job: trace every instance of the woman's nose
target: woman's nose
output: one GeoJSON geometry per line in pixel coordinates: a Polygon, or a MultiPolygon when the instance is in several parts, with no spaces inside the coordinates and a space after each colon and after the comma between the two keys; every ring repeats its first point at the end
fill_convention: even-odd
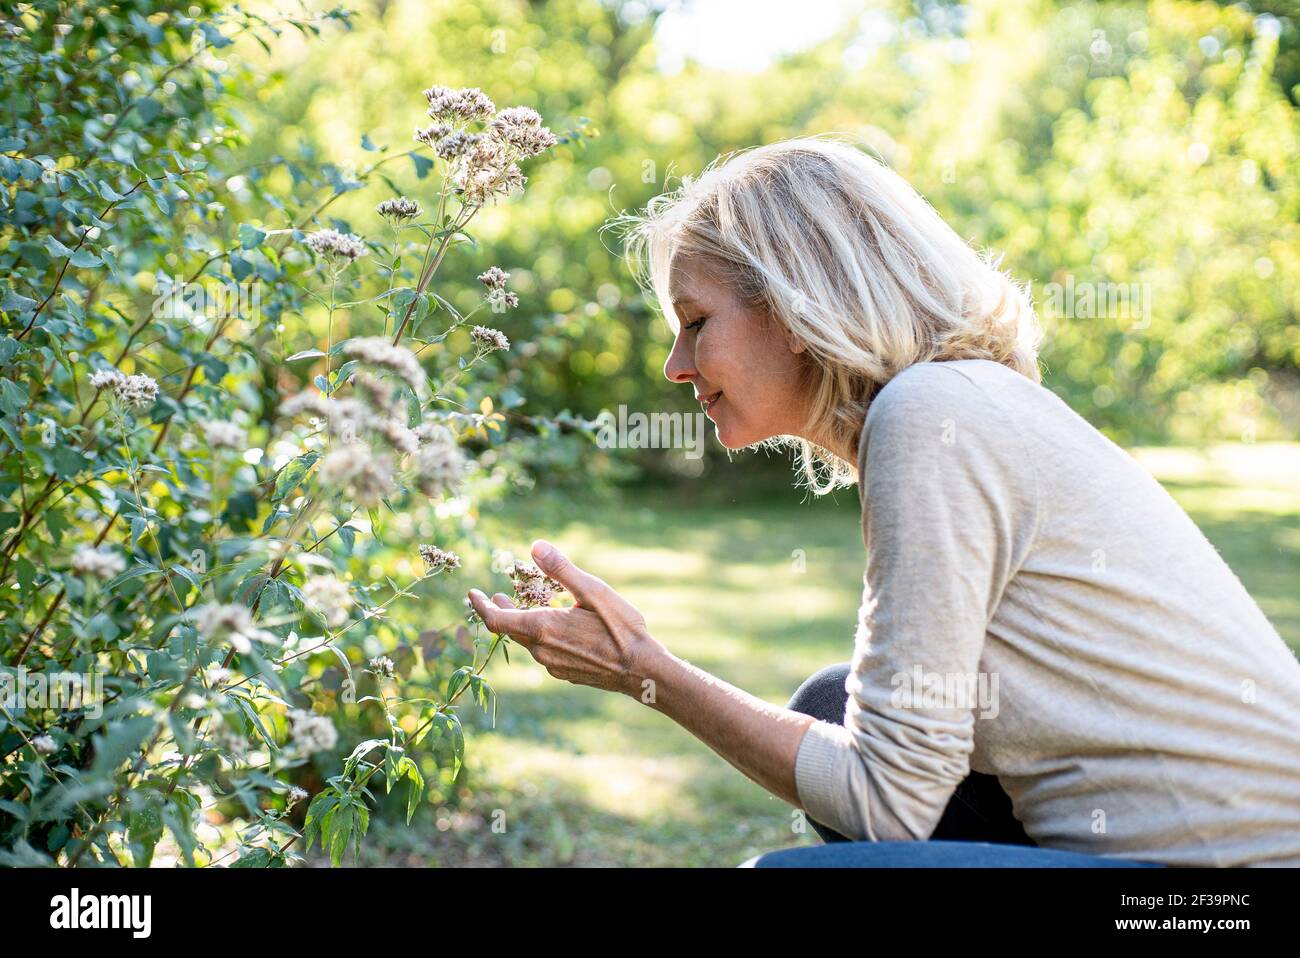
{"type": "Polygon", "coordinates": [[[693,357],[683,346],[682,337],[678,336],[675,340],[673,347],[665,363],[664,370],[665,376],[671,381],[677,383],[690,382],[696,374],[693,361],[693,357]]]}

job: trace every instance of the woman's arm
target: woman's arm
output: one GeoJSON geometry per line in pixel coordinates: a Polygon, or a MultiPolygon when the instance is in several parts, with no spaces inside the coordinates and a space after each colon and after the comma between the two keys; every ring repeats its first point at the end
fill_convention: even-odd
{"type": "Polygon", "coordinates": [[[540,568],[567,588],[578,604],[568,609],[518,609],[500,592],[490,601],[478,589],[468,593],[472,604],[492,632],[509,635],[528,649],[535,659],[557,678],[632,696],[675,720],[747,776],[772,793],[798,807],[800,803],[795,782],[795,765],[800,742],[814,718],[769,704],[714,677],[675,656],[649,634],[642,615],[602,580],[580,569],[546,542],[534,543],[533,555],[540,568]]]}

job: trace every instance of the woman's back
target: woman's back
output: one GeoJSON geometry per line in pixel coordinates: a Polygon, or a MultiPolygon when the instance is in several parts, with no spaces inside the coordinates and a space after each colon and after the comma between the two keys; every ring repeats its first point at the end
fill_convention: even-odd
{"type": "MultiPolygon", "coordinates": [[[[998,775],[1029,835],[1044,846],[1184,865],[1300,864],[1300,665],[1236,577],[1186,514],[1142,467],[1046,389],[996,362],[963,360],[915,364],[889,382],[872,402],[858,450],[864,538],[870,556],[846,723],[866,764],[904,769],[920,761],[936,788],[968,767],[998,775]],[[922,696],[944,676],[965,676],[985,694],[973,704],[922,696]]],[[[867,787],[890,795],[903,809],[926,791],[878,770],[867,787]]],[[[890,813],[900,825],[924,821],[930,811],[890,813]]]]}

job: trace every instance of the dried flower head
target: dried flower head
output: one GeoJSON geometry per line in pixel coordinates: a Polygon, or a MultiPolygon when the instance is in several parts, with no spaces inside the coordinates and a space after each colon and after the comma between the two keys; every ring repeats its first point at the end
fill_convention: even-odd
{"type": "Polygon", "coordinates": [[[338,740],[338,733],[330,719],[305,710],[294,709],[286,713],[292,728],[290,732],[293,744],[296,750],[303,754],[310,754],[334,748],[338,740]]]}
{"type": "Polygon", "coordinates": [[[521,608],[548,607],[557,593],[565,591],[563,586],[540,570],[535,564],[523,562],[515,562],[508,571],[515,593],[515,599],[521,608]]]}
{"type": "Polygon", "coordinates": [[[320,459],[319,476],[324,486],[347,491],[357,503],[368,507],[376,505],[394,491],[394,466],[390,457],[376,453],[365,442],[344,442],[320,459]]]}
{"type": "Polygon", "coordinates": [[[387,370],[399,376],[419,395],[424,395],[427,378],[415,354],[405,347],[393,345],[386,337],[363,337],[349,341],[342,351],[345,356],[366,365],[387,370]]]}
{"type": "Polygon", "coordinates": [[[492,266],[483,273],[479,274],[477,278],[481,283],[489,289],[503,289],[509,279],[510,273],[501,269],[496,266],[492,266]]]}
{"type": "Polygon", "coordinates": [[[436,154],[444,160],[453,161],[470,153],[483,138],[483,134],[469,133],[462,131],[455,131],[439,140],[435,145],[436,154]]]}
{"type": "Polygon", "coordinates": [[[501,312],[511,308],[516,308],[519,304],[519,298],[515,293],[502,289],[491,289],[486,300],[494,312],[501,312]]]}
{"type": "Polygon", "coordinates": [[[376,212],[394,226],[416,218],[421,215],[422,209],[418,203],[403,196],[382,201],[376,208],[376,212]]]}
{"type": "Polygon", "coordinates": [[[97,390],[107,388],[114,388],[120,383],[124,381],[125,377],[122,373],[115,369],[101,369],[91,374],[89,378],[89,385],[97,390]]]}
{"type": "Polygon", "coordinates": [[[559,142],[552,132],[542,124],[542,116],[532,109],[523,105],[502,110],[489,124],[489,134],[509,145],[522,158],[535,157],[559,142]]]}
{"type": "Polygon", "coordinates": [[[159,384],[151,377],[141,374],[128,376],[115,386],[115,394],[119,401],[129,407],[142,409],[152,406],[156,401],[159,390],[159,384]]]}
{"type": "Polygon", "coordinates": [[[210,603],[196,609],[196,627],[200,635],[205,641],[215,643],[228,641],[237,652],[246,653],[250,651],[252,642],[273,643],[277,641],[274,635],[256,627],[249,609],[243,605],[210,603]]]}
{"type": "Polygon", "coordinates": [[[414,136],[415,140],[431,147],[436,147],[437,143],[449,135],[454,130],[450,125],[443,123],[437,123],[425,128],[416,128],[414,136]]]}
{"type": "Polygon", "coordinates": [[[390,678],[394,677],[394,663],[392,659],[386,656],[381,655],[370,659],[368,665],[370,670],[376,674],[390,678]]]}
{"type": "Polygon", "coordinates": [[[424,423],[414,431],[420,445],[413,458],[415,486],[426,496],[437,497],[458,489],[465,475],[465,457],[454,437],[447,428],[435,423],[424,423]]]}
{"type": "Polygon", "coordinates": [[[454,89],[442,86],[435,86],[423,92],[429,105],[428,114],[432,118],[448,122],[465,122],[485,119],[493,114],[496,108],[492,100],[478,88],[454,89]]]}
{"type": "Polygon", "coordinates": [[[479,350],[484,353],[498,350],[505,351],[510,349],[510,341],[500,330],[483,326],[474,326],[471,332],[471,339],[479,350]]]}
{"type": "Polygon", "coordinates": [[[461,559],[457,554],[426,544],[420,544],[419,553],[426,565],[427,573],[434,574],[445,571],[453,571],[459,568],[461,564],[461,559]]]}
{"type": "Polygon", "coordinates": [[[247,438],[245,430],[236,424],[221,420],[210,420],[200,424],[208,443],[212,448],[241,449],[246,447],[247,438]]]}
{"type": "Polygon", "coordinates": [[[337,628],[347,620],[352,598],[347,583],[332,575],[316,575],[308,578],[302,587],[303,598],[307,606],[322,617],[330,628],[337,628]]]}
{"type": "Polygon", "coordinates": [[[290,789],[287,795],[286,804],[286,810],[309,797],[309,793],[304,789],[294,784],[290,789]]]}
{"type": "Polygon", "coordinates": [[[82,577],[105,579],[110,579],[124,571],[126,566],[124,558],[115,552],[86,545],[77,547],[71,561],[71,569],[82,577]]]}
{"type": "Polygon", "coordinates": [[[341,269],[369,252],[368,248],[360,237],[350,234],[344,234],[332,229],[324,229],[309,235],[305,241],[306,245],[315,253],[324,259],[333,269],[341,269]]]}

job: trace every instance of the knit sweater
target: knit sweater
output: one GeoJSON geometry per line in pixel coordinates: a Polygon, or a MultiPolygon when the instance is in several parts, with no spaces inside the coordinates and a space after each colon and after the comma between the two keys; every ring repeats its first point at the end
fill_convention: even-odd
{"type": "Polygon", "coordinates": [[[894,377],[872,400],[860,438],[858,465],[866,569],[844,723],[810,725],[797,752],[796,785],[808,815],[858,840],[925,840],[931,835],[955,788],[971,770],[997,775],[1028,835],[1042,847],[1186,866],[1300,865],[1300,663],[1211,544],[1162,487],[1135,461],[1047,389],[991,360],[918,363],[894,377]]]}

